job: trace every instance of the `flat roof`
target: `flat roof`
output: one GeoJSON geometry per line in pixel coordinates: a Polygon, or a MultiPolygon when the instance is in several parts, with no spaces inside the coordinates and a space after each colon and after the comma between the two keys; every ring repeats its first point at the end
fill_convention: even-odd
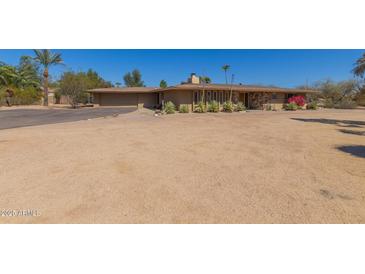
{"type": "Polygon", "coordinates": [[[260,92],[283,93],[317,93],[320,91],[306,89],[284,88],[268,86],[250,85],[237,85],[215,84],[205,84],[207,85],[199,84],[194,84],[186,83],[165,88],[149,87],[127,87],[115,88],[117,87],[109,88],[100,88],[88,90],[88,92],[95,93],[152,93],[162,91],[187,90],[200,90],[205,89],[206,91],[213,90],[223,90],[230,91],[232,88],[232,91],[255,92],[260,92]]]}
{"type": "Polygon", "coordinates": [[[284,88],[267,86],[251,85],[244,85],[210,84],[195,84],[185,83],[187,84],[182,84],[165,88],[166,89],[159,89],[159,91],[166,90],[203,90],[201,89],[210,90],[226,90],[230,91],[232,88],[232,91],[256,92],[264,92],[287,93],[316,93],[320,91],[306,89],[284,88]]]}

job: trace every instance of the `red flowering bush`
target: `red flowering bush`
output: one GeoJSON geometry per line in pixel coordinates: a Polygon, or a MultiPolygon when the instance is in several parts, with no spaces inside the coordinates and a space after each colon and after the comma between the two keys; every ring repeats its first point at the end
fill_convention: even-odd
{"type": "Polygon", "coordinates": [[[294,96],[288,99],[288,103],[294,103],[299,106],[302,107],[304,106],[306,102],[305,103],[305,99],[304,96],[294,96]]]}

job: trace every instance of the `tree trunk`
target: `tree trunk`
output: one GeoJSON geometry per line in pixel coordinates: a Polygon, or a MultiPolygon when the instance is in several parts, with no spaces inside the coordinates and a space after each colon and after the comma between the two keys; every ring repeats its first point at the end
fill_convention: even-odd
{"type": "Polygon", "coordinates": [[[225,69],[225,78],[226,84],[228,84],[227,75],[227,71],[225,69]]]}
{"type": "Polygon", "coordinates": [[[43,76],[44,74],[44,100],[43,104],[44,106],[48,106],[48,69],[45,69],[43,76]]]}

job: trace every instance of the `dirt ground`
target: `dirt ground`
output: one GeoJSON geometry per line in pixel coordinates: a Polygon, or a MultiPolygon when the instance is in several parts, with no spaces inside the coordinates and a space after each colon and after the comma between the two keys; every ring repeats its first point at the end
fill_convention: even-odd
{"type": "Polygon", "coordinates": [[[223,113],[215,114],[180,114],[156,117],[148,113],[135,112],[119,116],[67,123],[0,130],[0,210],[37,210],[37,216],[0,217],[0,223],[365,223],[365,110],[330,110],[322,111],[223,113]]]}

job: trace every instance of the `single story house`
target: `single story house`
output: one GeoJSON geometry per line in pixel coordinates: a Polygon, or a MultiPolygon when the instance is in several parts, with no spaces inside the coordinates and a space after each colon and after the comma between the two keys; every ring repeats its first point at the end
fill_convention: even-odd
{"type": "Polygon", "coordinates": [[[226,101],[228,101],[232,92],[232,101],[235,103],[242,101],[248,109],[265,109],[268,104],[273,109],[280,110],[290,97],[297,95],[301,95],[305,96],[311,93],[317,93],[317,91],[304,89],[294,89],[251,85],[209,84],[201,83],[199,77],[192,73],[187,82],[178,85],[165,88],[147,87],[100,88],[89,90],[92,95],[93,104],[103,106],[131,106],[152,108],[161,106],[168,101],[172,101],[178,108],[182,104],[187,104],[191,112],[202,99],[204,95],[204,102],[215,100],[221,105],[226,101]]]}

